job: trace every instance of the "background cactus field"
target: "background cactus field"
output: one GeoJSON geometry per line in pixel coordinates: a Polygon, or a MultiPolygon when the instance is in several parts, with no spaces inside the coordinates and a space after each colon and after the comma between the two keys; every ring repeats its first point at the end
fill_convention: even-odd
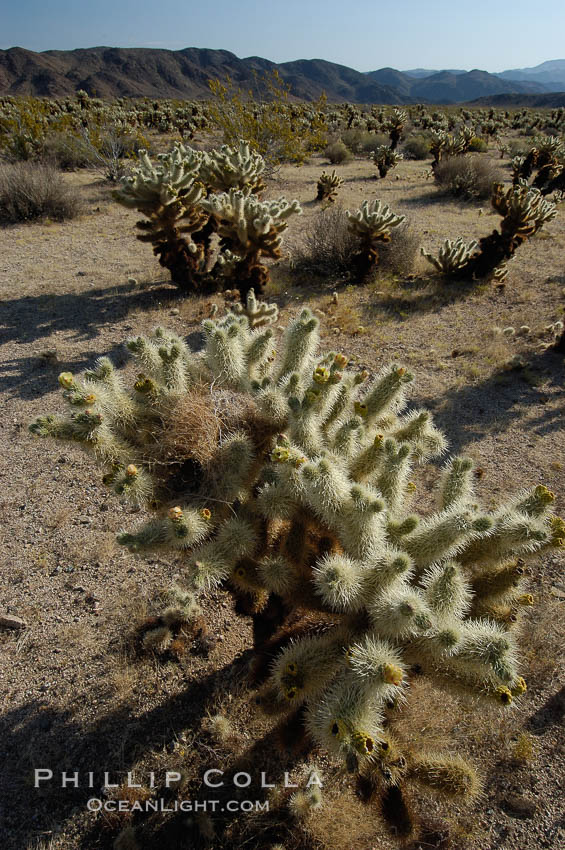
{"type": "MultiPolygon", "coordinates": [[[[75,444],[32,439],[27,427],[36,417],[61,410],[59,373],[77,375],[107,355],[134,385],[137,372],[123,343],[165,326],[197,349],[202,346],[201,322],[237,310],[236,276],[212,278],[194,294],[174,284],[146,241],[135,239],[140,205],[117,203],[121,175],[130,173],[141,148],[152,156],[170,151],[175,141],[209,153],[231,138],[237,108],[222,125],[222,100],[208,111],[206,105],[106,103],[86,98],[32,103],[24,127],[16,99],[0,98],[0,211],[3,169],[48,161],[73,201],[73,218],[42,213],[35,221],[13,219],[0,228],[1,365],[0,494],[0,652],[2,772],[2,847],[17,850],[283,847],[287,850],[328,850],[556,848],[565,844],[564,776],[565,662],[565,583],[563,548],[544,549],[526,569],[534,606],[524,604],[518,667],[528,689],[508,710],[455,696],[415,675],[397,723],[414,774],[439,771],[414,756],[419,746],[470,760],[476,767],[480,792],[466,804],[414,790],[406,818],[381,817],[326,748],[289,769],[273,743],[272,719],[258,711],[246,679],[253,639],[251,616],[236,616],[232,595],[214,585],[199,599],[202,617],[189,643],[166,652],[135,653],[133,637],[183,570],[182,555],[175,551],[133,551],[116,543],[116,535],[140,526],[146,512],[121,500],[102,483],[103,472],[75,444]],[[174,835],[167,816],[151,816],[143,823],[124,814],[87,813],[86,800],[102,795],[103,771],[184,772],[185,798],[196,797],[204,770],[226,764],[251,773],[258,764],[274,784],[287,768],[295,783],[304,786],[306,764],[319,770],[324,786],[321,799],[274,789],[271,813],[238,813],[220,826],[193,814],[174,835]],[[33,787],[33,769],[96,771],[95,788],[33,787]],[[82,151],[67,172],[52,152],[63,148],[82,151]],[[80,115],[91,111],[87,142],[80,115]],[[118,136],[125,144],[120,154],[111,146],[118,136]],[[141,824],[144,844],[131,837],[141,824]]],[[[406,111],[319,103],[306,109],[280,99],[278,108],[285,121],[292,115],[301,144],[260,140],[267,164],[256,181],[266,222],[271,201],[296,201],[277,251],[252,257],[264,301],[278,305],[275,333],[307,308],[319,322],[320,350],[346,354],[352,368],[373,378],[385,364],[396,363],[414,375],[409,406],[428,409],[447,440],[450,455],[472,456],[481,509],[488,512],[519,491],[541,485],[556,495],[550,510],[565,515],[565,360],[556,346],[565,318],[565,206],[559,177],[563,163],[564,110],[512,112],[411,107],[406,111]],[[480,280],[449,278],[497,228],[514,241],[501,273],[498,253],[480,280]],[[348,228],[346,214],[378,200],[394,214],[389,233],[348,228]],[[528,216],[511,218],[522,178],[548,192],[528,206],[528,216]],[[491,182],[503,184],[504,200],[491,208],[491,182]],[[458,167],[440,184],[432,169],[454,164],[458,167]],[[388,170],[377,167],[393,146],[388,170]],[[489,188],[481,198],[479,171],[489,188]]],[[[425,490],[416,510],[427,515],[433,508],[427,495],[443,462],[430,454],[417,469],[425,490]]],[[[222,210],[214,239],[231,233],[227,197],[203,203],[206,211],[222,210]]],[[[106,793],[140,799],[154,792],[146,784],[140,789],[113,789],[106,793]]],[[[248,259],[231,235],[226,264],[248,259]]],[[[329,360],[314,377],[322,385],[329,375],[329,360]]],[[[60,380],[69,392],[75,388],[69,375],[60,380]]],[[[243,191],[220,183],[212,191],[243,191]]],[[[279,461],[287,446],[279,439],[279,461]]]]}

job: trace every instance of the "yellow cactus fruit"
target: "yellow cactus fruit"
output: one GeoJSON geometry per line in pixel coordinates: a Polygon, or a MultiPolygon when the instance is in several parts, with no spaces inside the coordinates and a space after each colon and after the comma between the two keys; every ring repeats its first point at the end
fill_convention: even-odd
{"type": "Polygon", "coordinates": [[[386,683],[391,684],[398,686],[400,685],[403,679],[403,671],[398,667],[390,663],[386,663],[383,667],[383,678],[386,683]]]}
{"type": "Polygon", "coordinates": [[[525,679],[522,677],[518,677],[516,681],[511,688],[511,692],[513,696],[519,696],[523,694],[527,691],[527,685],[525,679]]]}
{"type": "Polygon", "coordinates": [[[290,454],[288,448],[281,446],[276,446],[272,451],[270,455],[270,459],[274,462],[282,463],[288,460],[290,454]]]}
{"type": "Polygon", "coordinates": [[[137,476],[139,471],[137,467],[133,464],[129,464],[126,469],[126,476],[129,478],[133,478],[137,476]]]}
{"type": "Polygon", "coordinates": [[[367,406],[366,404],[359,402],[355,402],[354,405],[354,409],[356,414],[362,417],[366,416],[368,411],[367,406]]]}
{"type": "Polygon", "coordinates": [[[363,755],[370,755],[374,752],[375,746],[375,741],[371,736],[363,732],[357,731],[352,732],[352,743],[357,752],[363,755]]]}
{"type": "Polygon", "coordinates": [[[71,372],[61,372],[58,377],[59,384],[65,389],[71,389],[75,384],[74,378],[71,372]]]}
{"type": "Polygon", "coordinates": [[[496,697],[499,702],[504,705],[511,705],[513,698],[512,693],[509,688],[505,686],[501,686],[496,689],[495,694],[496,697]]]}
{"type": "Polygon", "coordinates": [[[535,601],[533,595],[529,593],[525,593],[518,597],[516,601],[521,605],[526,606],[533,606],[535,601]]]}
{"type": "Polygon", "coordinates": [[[313,374],[313,379],[316,383],[323,384],[327,383],[330,377],[330,373],[328,369],[322,366],[315,367],[313,374]]]}

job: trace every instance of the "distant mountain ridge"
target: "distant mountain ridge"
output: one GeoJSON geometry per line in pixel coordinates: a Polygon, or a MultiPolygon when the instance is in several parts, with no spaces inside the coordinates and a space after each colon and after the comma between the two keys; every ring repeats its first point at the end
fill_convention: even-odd
{"type": "MultiPolygon", "coordinates": [[[[546,91],[565,91],[565,59],[545,61],[537,66],[496,72],[491,75],[501,79],[522,82],[533,82],[543,85],[546,91]]],[[[419,68],[400,72],[413,78],[424,79],[432,77],[441,71],[419,68]]],[[[459,76],[468,73],[461,70],[452,70],[448,72],[459,76]]]]}
{"type": "Polygon", "coordinates": [[[200,99],[209,97],[208,79],[215,78],[225,80],[228,76],[238,85],[245,89],[254,87],[254,74],[276,69],[289,85],[293,96],[308,101],[313,101],[325,92],[330,102],[349,102],[399,105],[421,102],[448,104],[501,95],[538,95],[557,90],[545,81],[546,75],[564,76],[561,90],[565,91],[565,60],[552,60],[534,68],[492,74],[479,70],[467,71],[453,70],[430,72],[420,69],[404,72],[389,68],[363,73],[347,67],[320,59],[300,60],[278,64],[261,57],[240,58],[228,51],[202,48],[187,48],[176,51],[148,48],[98,47],[68,51],[51,50],[39,53],[16,47],[0,51],[0,95],[66,96],[84,88],[90,95],[108,98],[124,96],[133,97],[200,99]],[[515,79],[521,73],[533,75],[525,79],[515,79]]]}

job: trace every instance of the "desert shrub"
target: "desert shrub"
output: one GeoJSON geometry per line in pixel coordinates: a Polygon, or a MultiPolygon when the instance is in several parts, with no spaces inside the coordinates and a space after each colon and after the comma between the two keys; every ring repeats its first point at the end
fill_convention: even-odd
{"type": "Polygon", "coordinates": [[[418,134],[414,134],[407,138],[403,145],[403,152],[405,159],[418,160],[424,160],[430,157],[430,140],[426,135],[418,134]]]}
{"type": "Polygon", "coordinates": [[[420,250],[421,241],[419,236],[408,222],[404,222],[390,232],[390,241],[383,243],[380,248],[379,271],[401,277],[409,274],[413,271],[415,262],[420,250]]]}
{"type": "Polygon", "coordinates": [[[45,138],[42,147],[42,160],[65,171],[72,171],[82,168],[87,168],[91,165],[92,157],[82,138],[72,134],[60,133],[52,133],[45,138]]]}
{"type": "Polygon", "coordinates": [[[387,145],[391,142],[386,134],[379,133],[375,133],[359,128],[352,128],[344,131],[341,135],[343,141],[350,151],[356,154],[370,154],[375,153],[378,148],[383,145],[387,145]]]}
{"type": "Polygon", "coordinates": [[[79,211],[80,205],[76,193],[65,183],[63,178],[51,165],[24,162],[0,165],[0,224],[12,224],[46,218],[62,221],[75,217],[79,211]]]}
{"type": "Polygon", "coordinates": [[[509,143],[508,148],[508,155],[510,160],[517,156],[525,156],[529,151],[531,146],[524,142],[519,139],[514,139],[509,143]]]}
{"type": "Polygon", "coordinates": [[[434,169],[434,177],[437,185],[447,193],[455,197],[466,199],[486,199],[491,197],[493,183],[497,180],[498,174],[491,164],[478,157],[462,155],[464,156],[445,157],[434,169]]]}
{"type": "Polygon", "coordinates": [[[488,144],[484,139],[480,137],[474,136],[470,141],[468,145],[468,150],[471,152],[478,152],[480,153],[488,151],[488,144]]]}
{"type": "Polygon", "coordinates": [[[234,145],[241,139],[246,139],[252,148],[263,156],[271,167],[286,161],[299,163],[303,162],[309,152],[323,149],[327,139],[327,127],[324,110],[327,98],[323,95],[315,103],[303,106],[292,103],[289,96],[290,88],[275,69],[271,74],[255,75],[254,82],[255,91],[244,92],[228,78],[225,83],[217,79],[208,81],[213,100],[208,104],[210,119],[222,132],[224,143],[234,145]]]}
{"type": "Polygon", "coordinates": [[[296,269],[301,272],[340,277],[348,274],[351,264],[351,257],[355,250],[356,241],[348,226],[348,222],[343,208],[339,205],[319,211],[310,221],[304,231],[302,242],[293,249],[293,264],[296,269]]]}
{"type": "MultiPolygon", "coordinates": [[[[331,276],[338,278],[349,278],[355,274],[355,258],[359,248],[359,237],[354,234],[349,224],[349,220],[344,209],[339,205],[321,211],[311,219],[303,234],[302,242],[293,249],[293,266],[299,272],[331,276]]],[[[378,267],[381,272],[402,276],[411,272],[420,248],[420,239],[405,221],[398,226],[391,229],[388,235],[389,241],[379,243],[378,267]]]]}
{"type": "Polygon", "coordinates": [[[329,160],[331,164],[340,164],[349,160],[352,159],[352,153],[347,147],[341,139],[340,139],[328,145],[324,153],[324,154],[329,160]]]}

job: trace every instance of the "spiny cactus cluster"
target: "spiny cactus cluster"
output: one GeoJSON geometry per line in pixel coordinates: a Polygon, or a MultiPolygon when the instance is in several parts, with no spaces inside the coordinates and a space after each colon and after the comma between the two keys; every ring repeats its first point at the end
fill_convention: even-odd
{"type": "Polygon", "coordinates": [[[182,559],[183,585],[172,589],[166,609],[142,629],[142,645],[160,653],[177,651],[200,614],[194,594],[206,588],[226,587],[237,601],[237,613],[253,616],[256,655],[252,673],[264,711],[362,776],[371,798],[402,795],[408,782],[419,782],[451,795],[475,793],[478,783],[473,769],[459,757],[427,752],[415,741],[403,742],[394,726],[415,675],[430,677],[439,687],[507,706],[527,689],[519,671],[517,635],[524,608],[535,602],[525,586],[525,562],[549,547],[563,545],[565,523],[549,511],[554,497],[543,485],[525,490],[491,511],[479,506],[473,462],[464,456],[445,460],[428,513],[421,512],[429,497],[417,474],[422,465],[445,454],[447,442],[426,410],[406,406],[414,375],[395,362],[373,375],[349,368],[347,355],[333,351],[319,354],[319,322],[307,308],[289,323],[278,343],[271,328],[261,326],[270,314],[250,295],[246,307],[204,324],[205,347],[194,353],[176,334],[158,328],[151,337],[132,338],[126,345],[141,370],[131,391],[106,357],[79,378],[65,372],[59,377],[71,415],[39,417],[30,429],[34,434],[75,441],[91,453],[105,471],[103,482],[122,498],[152,508],[157,517],[117,538],[133,551],[173,549],[182,559]]]}
{"type": "Polygon", "coordinates": [[[378,170],[380,177],[383,178],[387,175],[388,171],[396,167],[403,158],[403,154],[399,154],[392,148],[381,144],[374,153],[373,160],[378,170]]]}
{"type": "Polygon", "coordinates": [[[173,282],[188,291],[206,291],[222,289],[230,278],[236,279],[243,298],[252,286],[259,291],[268,279],[269,272],[262,259],[280,257],[281,235],[291,214],[301,212],[298,202],[281,200],[262,203],[254,193],[263,188],[262,175],[265,165],[261,156],[253,152],[245,141],[240,141],[238,149],[223,146],[219,151],[205,153],[177,145],[171,153],[159,156],[155,166],[144,151],[140,152],[139,166],[122,181],[122,187],[114,193],[115,199],[125,206],[136,209],[147,217],[136,225],[142,232],[137,238],[151,242],[160,263],[170,271],[173,282]],[[226,190],[219,194],[210,194],[221,189],[226,190]]]}
{"type": "Polygon", "coordinates": [[[522,181],[528,181],[533,172],[538,171],[532,183],[532,187],[539,189],[545,195],[559,189],[560,181],[564,166],[564,150],[563,143],[559,137],[552,136],[536,137],[533,146],[527,155],[512,158],[513,183],[518,186],[522,181]]]}
{"type": "Polygon", "coordinates": [[[378,200],[371,202],[365,200],[359,209],[353,212],[348,210],[346,214],[349,230],[360,242],[359,250],[354,258],[354,262],[361,280],[377,265],[379,257],[378,250],[378,243],[390,241],[390,230],[402,224],[406,217],[393,213],[387,205],[378,200]]]}
{"type": "Polygon", "coordinates": [[[384,124],[383,129],[389,133],[390,141],[391,141],[390,148],[394,151],[402,137],[405,125],[408,117],[406,111],[395,108],[392,114],[384,124]]]}
{"type": "Polygon", "coordinates": [[[337,189],[344,183],[343,178],[339,177],[334,168],[330,174],[323,171],[317,183],[317,196],[316,200],[326,200],[330,202],[334,202],[337,195],[337,189]]]}
{"type": "Polygon", "coordinates": [[[436,167],[443,157],[463,155],[468,151],[471,141],[474,136],[472,129],[463,125],[460,130],[455,136],[442,129],[432,130],[431,136],[430,149],[434,157],[432,164],[432,168],[436,167]]]}
{"type": "Polygon", "coordinates": [[[556,205],[542,198],[541,192],[522,181],[517,185],[505,189],[501,183],[494,184],[491,202],[493,207],[502,217],[500,231],[494,230],[491,234],[468,246],[460,239],[454,242],[446,240],[437,258],[422,250],[423,255],[441,272],[452,277],[469,278],[480,278],[493,277],[498,280],[503,280],[507,273],[506,264],[512,257],[517,248],[528,238],[540,230],[544,224],[552,220],[557,214],[556,205]]]}
{"type": "Polygon", "coordinates": [[[442,247],[440,247],[437,258],[421,247],[421,253],[438,271],[448,276],[460,271],[469,261],[475,250],[478,246],[478,242],[474,241],[466,244],[461,237],[455,240],[446,239],[442,247]]]}

